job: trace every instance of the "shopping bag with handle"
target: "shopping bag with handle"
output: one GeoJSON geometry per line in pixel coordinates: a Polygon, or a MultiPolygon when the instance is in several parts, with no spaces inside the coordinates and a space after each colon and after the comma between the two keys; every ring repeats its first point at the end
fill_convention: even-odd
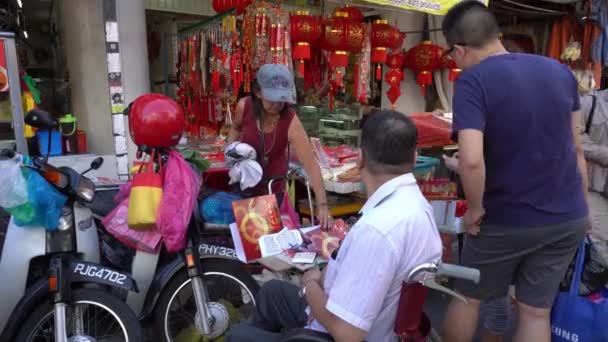
{"type": "Polygon", "coordinates": [[[579,291],[584,265],[586,244],[584,240],[580,245],[576,260],[574,274],[568,292],[560,292],[557,297],[554,304],[551,317],[551,333],[553,342],[570,342],[574,341],[587,342],[593,342],[608,341],[608,305],[608,301],[595,302],[585,297],[579,295],[579,291]]]}
{"type": "Polygon", "coordinates": [[[154,168],[155,157],[158,156],[158,161],[159,169],[162,170],[162,165],[160,161],[160,156],[153,150],[149,162],[141,165],[138,173],[133,177],[128,209],[128,225],[131,229],[140,230],[156,229],[157,215],[163,194],[162,177],[161,173],[155,173],[154,168]]]}

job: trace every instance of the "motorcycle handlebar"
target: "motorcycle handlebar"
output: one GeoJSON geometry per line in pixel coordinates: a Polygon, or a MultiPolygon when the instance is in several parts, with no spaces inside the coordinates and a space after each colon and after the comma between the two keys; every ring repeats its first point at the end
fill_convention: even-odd
{"type": "Polygon", "coordinates": [[[471,268],[450,264],[440,263],[437,269],[437,275],[444,275],[453,278],[457,278],[462,279],[469,280],[477,284],[478,284],[480,280],[480,270],[471,268]]]}

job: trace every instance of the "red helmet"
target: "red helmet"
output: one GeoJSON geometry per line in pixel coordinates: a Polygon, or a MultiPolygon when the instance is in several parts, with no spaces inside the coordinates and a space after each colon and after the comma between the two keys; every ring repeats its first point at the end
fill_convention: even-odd
{"type": "Polygon", "coordinates": [[[184,130],[185,122],[185,116],[180,106],[169,97],[159,94],[152,93],[140,96],[133,101],[129,106],[128,111],[130,135],[132,139],[137,146],[145,145],[152,148],[163,148],[172,147],[178,144],[184,130]]]}

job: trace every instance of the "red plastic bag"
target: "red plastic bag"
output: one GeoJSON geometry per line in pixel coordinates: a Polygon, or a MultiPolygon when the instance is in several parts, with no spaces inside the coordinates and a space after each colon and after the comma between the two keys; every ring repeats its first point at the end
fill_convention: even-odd
{"type": "Polygon", "coordinates": [[[281,217],[283,224],[283,226],[289,229],[293,229],[298,227],[300,220],[299,216],[295,210],[292,206],[290,202],[289,196],[287,192],[284,192],[282,202],[280,207],[280,211],[281,217]]]}
{"type": "Polygon", "coordinates": [[[102,223],[105,228],[110,234],[128,247],[154,254],[158,253],[162,236],[155,230],[138,231],[129,228],[127,222],[129,197],[125,197],[116,208],[113,209],[107,216],[103,218],[102,223]]]}
{"type": "Polygon", "coordinates": [[[183,158],[180,153],[172,150],[163,172],[164,179],[163,184],[163,195],[160,205],[157,218],[157,226],[159,231],[163,238],[165,246],[168,252],[173,253],[184,249],[187,229],[197,200],[201,185],[201,178],[190,166],[183,158]]]}

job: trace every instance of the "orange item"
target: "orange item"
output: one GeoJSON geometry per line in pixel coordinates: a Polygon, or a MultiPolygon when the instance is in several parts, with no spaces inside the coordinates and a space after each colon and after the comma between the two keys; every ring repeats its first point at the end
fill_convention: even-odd
{"type": "MultiPolygon", "coordinates": [[[[141,171],[137,174],[133,178],[129,201],[128,214],[128,225],[131,229],[142,230],[151,230],[156,228],[157,216],[163,192],[162,183],[162,177],[160,173],[154,173],[154,159],[156,154],[153,152],[149,162],[146,166],[145,171],[141,171]]],[[[160,156],[159,158],[159,167],[160,165],[160,156]]]]}

